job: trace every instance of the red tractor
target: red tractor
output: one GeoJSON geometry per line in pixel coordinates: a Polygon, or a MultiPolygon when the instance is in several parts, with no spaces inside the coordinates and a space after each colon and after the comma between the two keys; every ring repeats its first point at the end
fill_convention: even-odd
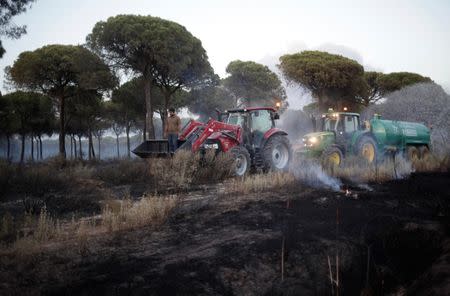
{"type": "MultiPolygon", "coordinates": [[[[291,146],[286,132],[275,127],[275,120],[280,119],[276,109],[269,107],[254,108],[236,109],[223,112],[218,112],[219,120],[210,119],[206,124],[192,120],[183,128],[178,140],[178,150],[185,149],[195,152],[204,152],[208,150],[213,150],[217,152],[232,153],[235,159],[235,175],[244,176],[250,169],[266,171],[271,170],[281,171],[287,169],[291,156],[291,146]]],[[[143,158],[168,155],[168,140],[147,140],[134,149],[133,153],[143,158]]]]}

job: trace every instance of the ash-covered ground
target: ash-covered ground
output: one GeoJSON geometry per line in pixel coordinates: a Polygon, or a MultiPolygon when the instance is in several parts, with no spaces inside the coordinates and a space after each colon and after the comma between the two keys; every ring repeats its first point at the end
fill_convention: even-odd
{"type": "Polygon", "coordinates": [[[168,221],[156,229],[150,226],[88,238],[82,252],[74,252],[75,246],[57,245],[29,258],[2,256],[0,262],[0,294],[5,295],[196,295],[331,295],[338,288],[331,284],[330,277],[339,282],[339,295],[384,295],[392,293],[399,295],[448,295],[450,288],[450,208],[449,173],[413,174],[407,179],[369,185],[363,188],[346,183],[341,191],[314,188],[300,182],[286,188],[268,191],[261,194],[230,194],[223,191],[224,184],[206,187],[202,190],[182,195],[180,204],[170,216],[168,221]]]}

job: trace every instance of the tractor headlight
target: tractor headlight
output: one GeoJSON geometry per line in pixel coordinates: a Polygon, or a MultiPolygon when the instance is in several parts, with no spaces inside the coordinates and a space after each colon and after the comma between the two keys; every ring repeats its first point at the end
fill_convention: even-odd
{"type": "Polygon", "coordinates": [[[304,146],[309,147],[313,146],[318,143],[319,139],[319,137],[313,136],[314,137],[310,137],[304,138],[302,139],[304,144],[304,146]]]}
{"type": "Polygon", "coordinates": [[[312,145],[313,144],[317,143],[317,139],[318,141],[317,137],[311,137],[310,139],[309,137],[309,141],[312,145]]]}

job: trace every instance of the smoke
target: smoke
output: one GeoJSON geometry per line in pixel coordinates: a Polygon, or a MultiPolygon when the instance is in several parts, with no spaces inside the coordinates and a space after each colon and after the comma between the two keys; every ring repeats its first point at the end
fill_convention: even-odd
{"type": "Polygon", "coordinates": [[[300,110],[296,110],[288,109],[281,115],[278,123],[278,127],[282,129],[288,133],[288,137],[292,143],[300,142],[302,137],[306,134],[313,131],[312,122],[308,115],[304,112],[300,110]]]}
{"type": "Polygon", "coordinates": [[[319,164],[313,161],[304,161],[295,162],[294,166],[291,166],[291,171],[297,179],[302,181],[311,186],[317,188],[323,188],[330,189],[336,191],[340,191],[342,183],[339,179],[328,175],[319,164]]]}
{"type": "Polygon", "coordinates": [[[363,115],[364,118],[372,117],[374,113],[379,113],[386,119],[419,122],[423,123],[431,128],[431,140],[433,152],[439,155],[444,155],[450,153],[450,147],[448,144],[450,140],[450,96],[444,91],[442,87],[434,83],[419,83],[388,94],[384,102],[372,106],[366,109],[363,115]]]}

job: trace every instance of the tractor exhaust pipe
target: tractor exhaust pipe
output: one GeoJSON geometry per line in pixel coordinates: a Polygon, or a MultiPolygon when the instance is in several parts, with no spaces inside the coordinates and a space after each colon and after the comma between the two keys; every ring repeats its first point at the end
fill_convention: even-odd
{"type": "Polygon", "coordinates": [[[217,117],[219,122],[223,121],[222,120],[222,113],[219,109],[215,108],[215,110],[217,113],[217,117]]]}
{"type": "Polygon", "coordinates": [[[313,129],[313,132],[316,132],[317,130],[317,128],[316,119],[314,115],[312,115],[310,116],[313,129]]]}

